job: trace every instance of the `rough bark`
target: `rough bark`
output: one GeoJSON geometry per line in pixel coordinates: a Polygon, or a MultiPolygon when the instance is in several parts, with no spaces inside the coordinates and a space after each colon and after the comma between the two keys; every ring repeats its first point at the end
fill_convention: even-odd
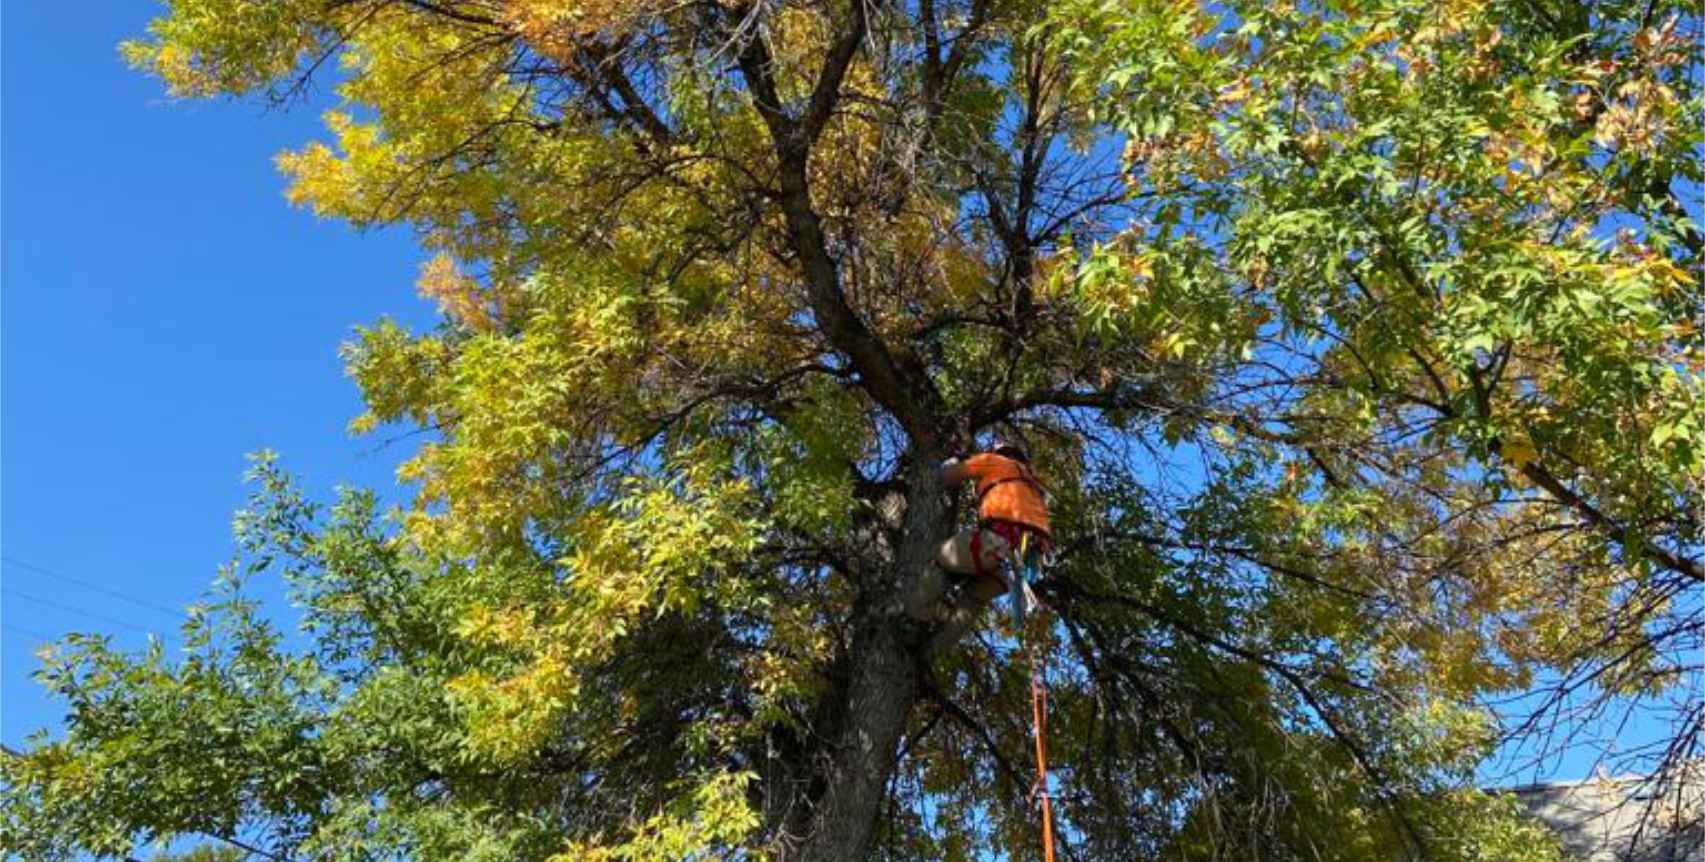
{"type": "Polygon", "coordinates": [[[872,596],[856,625],[850,651],[845,658],[841,680],[814,731],[824,739],[824,749],[817,754],[806,801],[793,805],[780,848],[784,862],[854,862],[867,859],[902,735],[920,689],[922,642],[908,620],[900,597],[932,569],[938,539],[949,527],[947,506],[935,480],[933,451],[913,459],[901,540],[895,560],[896,578],[872,596]]]}
{"type": "Polygon", "coordinates": [[[817,798],[795,809],[801,822],[789,825],[779,856],[785,862],[854,862],[868,857],[898,745],[917,693],[917,665],[899,629],[881,617],[867,619],[856,633],[845,692],[836,708],[837,722],[812,782],[817,798]]]}

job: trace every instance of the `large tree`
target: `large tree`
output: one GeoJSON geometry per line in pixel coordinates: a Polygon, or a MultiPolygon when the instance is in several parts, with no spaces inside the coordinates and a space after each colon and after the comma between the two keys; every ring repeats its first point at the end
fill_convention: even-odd
{"type": "Polygon", "coordinates": [[[293,201],[358,225],[411,224],[430,255],[419,284],[444,317],[426,334],[381,321],[346,348],[369,409],[355,427],[425,431],[402,472],[414,502],[388,512],[362,491],[320,508],[265,459],[238,529],[243,553],[187,627],[188,655],[118,654],[98,638],[72,638],[51,655],[42,676],[71,705],[65,734],[6,761],[0,838],[27,855],[125,851],[135,839],[198,832],[259,842],[275,858],[962,859],[1034,853],[1027,670],[1014,633],[961,600],[949,618],[934,548],[969,513],[937,483],[937,463],[995,433],[1027,440],[1052,491],[1060,553],[1039,591],[1053,613],[1026,639],[1050,665],[1056,809],[1064,858],[1527,859],[1547,851],[1537,832],[1469,784],[1505,726],[1488,699],[1557,684],[1517,718],[1681,704],[1657,767],[1682,765],[1700,744],[1701,524],[1705,445],[1700,235],[1687,215],[1701,144],[1696,2],[1280,2],[755,0],[178,0],[126,54],[184,97],[243,95],[286,104],[330,81],[342,105],[325,116],[333,139],[280,156],[293,201]],[[290,580],[313,648],[293,653],[240,589],[262,572],[290,580]]]}

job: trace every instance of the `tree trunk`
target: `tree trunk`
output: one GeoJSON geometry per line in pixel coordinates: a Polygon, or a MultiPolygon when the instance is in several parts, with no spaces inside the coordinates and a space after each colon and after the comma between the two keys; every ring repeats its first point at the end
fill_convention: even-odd
{"type": "Polygon", "coordinates": [[[830,738],[831,749],[825,752],[812,784],[822,793],[810,808],[810,816],[803,835],[788,836],[800,842],[782,853],[783,862],[860,862],[867,858],[899,743],[917,692],[917,664],[891,618],[874,618],[855,637],[851,673],[840,708],[839,732],[830,738]]]}
{"type": "Polygon", "coordinates": [[[863,584],[855,607],[850,652],[839,658],[835,683],[813,716],[809,739],[788,747],[785,787],[771,787],[767,810],[780,813],[774,845],[782,862],[862,862],[868,855],[900,740],[917,694],[920,669],[918,625],[904,610],[941,600],[942,580],[932,576],[936,547],[950,527],[936,469],[950,429],[946,407],[924,363],[904,343],[888,344],[849,303],[842,289],[839,266],[812,201],[809,167],[812,147],[836,108],[843,79],[868,30],[865,4],[852,2],[847,27],[833,41],[803,116],[796,117],[783,108],[766,40],[746,37],[737,59],[755,107],[770,131],[776,151],[780,203],[816,327],[857,372],[861,387],[903,427],[912,447],[900,546],[892,549],[893,576],[878,584],[863,584]]]}
{"type": "Polygon", "coordinates": [[[935,459],[918,458],[910,472],[902,542],[895,559],[897,576],[862,615],[855,629],[843,679],[830,696],[836,698],[814,730],[825,738],[815,764],[801,765],[812,774],[809,805],[799,806],[780,843],[783,862],[861,862],[869,856],[873,837],[906,724],[918,692],[921,644],[904,611],[904,597],[932,570],[937,545],[949,527],[945,502],[935,475],[935,459]]]}

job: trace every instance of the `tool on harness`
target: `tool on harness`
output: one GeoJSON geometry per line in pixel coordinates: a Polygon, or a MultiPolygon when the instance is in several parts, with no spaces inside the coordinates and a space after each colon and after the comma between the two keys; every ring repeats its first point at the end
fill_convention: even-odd
{"type": "Polygon", "coordinates": [[[1030,585],[1039,581],[1041,553],[1031,549],[1031,535],[1027,530],[1021,538],[1010,566],[1011,572],[1007,580],[1011,614],[1015,630],[1022,636],[1026,618],[1031,610],[1041,606],[1030,585]]]}
{"type": "Polygon", "coordinates": [[[1030,585],[1040,582],[1042,565],[1052,551],[1045,537],[1040,536],[1032,529],[1023,525],[1004,521],[985,521],[971,534],[971,553],[973,565],[979,575],[993,575],[1006,585],[1010,602],[1010,610],[1015,631],[1022,632],[1028,611],[1041,606],[1030,585]],[[1009,556],[992,573],[983,569],[982,535],[986,531],[996,534],[1007,543],[1009,556]]]}

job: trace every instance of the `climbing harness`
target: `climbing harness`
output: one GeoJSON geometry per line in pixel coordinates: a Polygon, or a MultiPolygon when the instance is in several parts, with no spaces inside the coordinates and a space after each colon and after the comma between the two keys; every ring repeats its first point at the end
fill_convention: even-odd
{"type": "Polygon", "coordinates": [[[1051,799],[1047,761],[1047,683],[1045,658],[1039,656],[1035,643],[1026,637],[1025,625],[1027,612],[1042,608],[1029,584],[1040,579],[1042,567],[1049,553],[1045,546],[1033,550],[1030,533],[1026,532],[1020,539],[1009,562],[1009,592],[1016,635],[1023,642],[1030,672],[1032,703],[1032,731],[1036,758],[1037,778],[1031,792],[1032,805],[1040,801],[1044,862],[1055,862],[1051,799]]]}
{"type": "Polygon", "coordinates": [[[991,491],[1002,485],[1013,483],[1022,483],[1031,487],[1045,499],[1048,495],[1047,489],[1028,469],[1024,469],[1022,475],[1002,477],[991,481],[976,491],[976,505],[980,508],[983,501],[991,491]]]}
{"type": "Polygon", "coordinates": [[[997,487],[1012,483],[1020,483],[1030,486],[1044,501],[1051,495],[1048,489],[1027,465],[1021,464],[1019,468],[1019,475],[1002,477],[995,479],[976,489],[976,506],[980,510],[986,497],[997,487]]]}
{"type": "Polygon", "coordinates": [[[983,565],[983,538],[985,533],[993,533],[1006,543],[1009,554],[1018,549],[1033,536],[1039,552],[1045,555],[1052,552],[1045,537],[1029,525],[1000,519],[984,519],[979,522],[970,537],[970,547],[973,567],[978,575],[994,575],[1010,585],[1011,579],[999,571],[987,571],[983,565]]]}

